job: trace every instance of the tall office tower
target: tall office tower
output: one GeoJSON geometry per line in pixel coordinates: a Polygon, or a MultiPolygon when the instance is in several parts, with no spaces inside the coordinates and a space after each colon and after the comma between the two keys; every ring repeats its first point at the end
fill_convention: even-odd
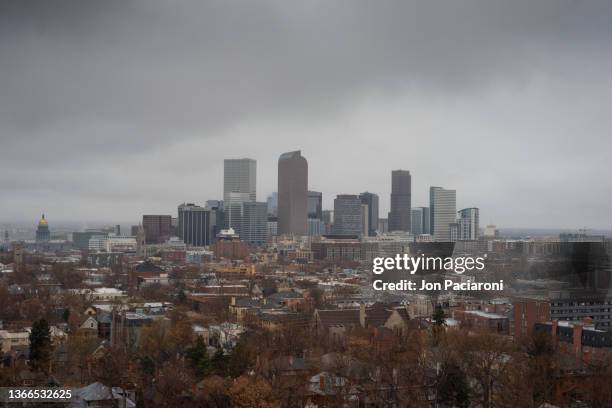
{"type": "Polygon", "coordinates": [[[225,209],[225,215],[226,227],[230,227],[234,229],[236,233],[240,234],[243,206],[244,203],[250,202],[250,195],[247,193],[230,192],[227,199],[224,203],[225,209]]]}
{"type": "Polygon", "coordinates": [[[363,236],[368,236],[369,234],[369,208],[367,204],[362,203],[361,206],[361,226],[362,230],[360,235],[363,236]]]}
{"type": "Polygon", "coordinates": [[[321,220],[322,218],[322,193],[314,191],[308,191],[307,208],[307,212],[308,218],[318,219],[321,220]]]}
{"type": "Polygon", "coordinates": [[[332,232],[333,220],[333,210],[323,210],[322,213],[322,221],[324,225],[324,234],[329,234],[332,232]]]}
{"type": "Polygon", "coordinates": [[[432,186],[430,189],[430,223],[431,233],[435,241],[445,242],[451,240],[450,231],[450,225],[456,222],[456,190],[448,190],[441,187],[436,187],[432,186]]]}
{"type": "Polygon", "coordinates": [[[378,230],[379,210],[379,198],[377,194],[372,193],[368,192],[360,193],[360,199],[362,203],[368,206],[368,236],[376,236],[376,231],[378,230]]]}
{"type": "Polygon", "coordinates": [[[308,218],[307,222],[308,226],[308,235],[311,236],[319,236],[324,234],[325,232],[325,225],[320,219],[314,218],[308,218]]]}
{"type": "Polygon", "coordinates": [[[146,242],[150,244],[161,243],[166,241],[172,234],[172,215],[143,215],[142,219],[142,223],[145,233],[146,242]]]}
{"type": "Polygon", "coordinates": [[[459,236],[459,224],[456,222],[449,224],[449,237],[450,235],[449,241],[454,242],[458,240],[459,236]]]}
{"type": "Polygon", "coordinates": [[[411,233],[414,235],[419,235],[423,234],[423,218],[424,216],[422,207],[411,208],[411,233]]]}
{"type": "Polygon", "coordinates": [[[221,206],[215,206],[215,203],[211,203],[209,199],[207,202],[206,208],[210,211],[210,237],[211,243],[216,241],[217,234],[219,234],[221,230],[225,229],[225,212],[222,206],[222,201],[217,201],[221,206]]]}
{"type": "Polygon", "coordinates": [[[282,154],[279,159],[278,164],[278,235],[284,234],[307,235],[307,206],[308,164],[306,159],[301,155],[301,151],[295,151],[282,154]]]}
{"type": "Polygon", "coordinates": [[[256,201],[256,160],[248,158],[244,158],[240,159],[224,159],[224,195],[223,199],[227,202],[230,192],[241,193],[247,193],[249,196],[249,201],[256,201]]]}
{"type": "Polygon", "coordinates": [[[392,173],[392,180],[391,199],[389,217],[389,231],[410,231],[411,223],[411,216],[410,212],[411,208],[411,176],[409,171],[403,170],[394,170],[392,173]]]}
{"type": "Polygon", "coordinates": [[[458,240],[479,240],[479,208],[466,208],[458,211],[458,240]]]}
{"type": "Polygon", "coordinates": [[[422,234],[431,234],[431,228],[430,221],[431,223],[430,208],[428,207],[418,207],[422,209],[423,215],[422,234]]]}
{"type": "Polygon", "coordinates": [[[352,235],[361,236],[363,231],[362,220],[362,205],[358,195],[338,195],[334,201],[334,221],[332,231],[334,235],[352,235]]]}
{"type": "Polygon", "coordinates": [[[240,159],[224,159],[224,194],[223,199],[227,217],[227,227],[232,227],[237,231],[239,228],[240,213],[242,209],[241,206],[243,202],[252,201],[256,201],[256,163],[255,159],[244,158],[240,159]]]}
{"type": "Polygon", "coordinates": [[[185,244],[198,247],[209,245],[211,241],[210,211],[207,209],[191,203],[184,203],[178,206],[178,224],[179,236],[185,244]]]}
{"type": "Polygon", "coordinates": [[[272,192],[267,198],[268,215],[275,217],[277,217],[278,213],[278,193],[276,192],[272,192]]]}
{"type": "Polygon", "coordinates": [[[246,202],[242,204],[243,208],[242,220],[241,221],[240,239],[252,243],[261,244],[267,241],[267,224],[268,220],[267,213],[267,202],[246,202]]]}

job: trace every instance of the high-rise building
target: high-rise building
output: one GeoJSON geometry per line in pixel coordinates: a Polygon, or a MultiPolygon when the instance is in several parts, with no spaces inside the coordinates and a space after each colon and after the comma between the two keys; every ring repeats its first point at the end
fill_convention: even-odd
{"type": "MultiPolygon", "coordinates": [[[[107,235],[107,233],[101,230],[95,229],[89,229],[83,232],[78,232],[76,231],[72,233],[72,241],[75,248],[83,250],[88,248],[89,241],[93,236],[102,235],[107,235]]],[[[136,237],[136,233],[139,226],[132,226],[132,235],[136,237]]]]}
{"type": "Polygon", "coordinates": [[[447,242],[451,240],[451,229],[450,224],[454,224],[456,221],[456,190],[450,190],[439,187],[432,186],[430,189],[430,219],[431,233],[435,241],[447,242]]]}
{"type": "Polygon", "coordinates": [[[210,210],[191,203],[185,203],[178,206],[178,222],[179,238],[181,238],[185,244],[199,247],[209,245],[211,242],[211,236],[212,230],[210,222],[210,210]]]}
{"type": "Polygon", "coordinates": [[[388,223],[388,218],[379,218],[378,227],[378,231],[382,234],[388,233],[389,232],[388,223]]]}
{"type": "Polygon", "coordinates": [[[430,208],[428,207],[418,207],[422,209],[423,215],[422,234],[431,234],[431,224],[430,226],[431,221],[430,208]]]}
{"type": "Polygon", "coordinates": [[[47,220],[46,221],[45,217],[43,213],[42,216],[38,224],[36,232],[36,243],[41,243],[48,242],[50,239],[50,232],[47,220]]]}
{"type": "Polygon", "coordinates": [[[431,234],[430,227],[430,214],[429,207],[413,207],[411,210],[411,231],[413,235],[427,234],[431,234]]]}
{"type": "Polygon", "coordinates": [[[217,234],[222,230],[226,228],[225,219],[225,214],[223,202],[222,200],[206,200],[206,207],[210,212],[211,236],[210,235],[211,242],[215,242],[217,234]]]}
{"type": "Polygon", "coordinates": [[[458,240],[479,240],[479,208],[466,208],[458,211],[458,240]]]}
{"type": "Polygon", "coordinates": [[[419,235],[423,234],[423,218],[424,216],[422,207],[416,207],[411,209],[411,233],[414,235],[419,235]]]}
{"type": "Polygon", "coordinates": [[[267,198],[268,215],[275,217],[277,217],[278,213],[278,193],[276,192],[272,192],[267,198]]]}
{"type": "Polygon", "coordinates": [[[368,223],[367,227],[369,236],[376,236],[376,231],[378,230],[379,214],[379,198],[377,194],[372,193],[368,192],[360,193],[360,199],[362,203],[368,206],[368,223]]]}
{"type": "Polygon", "coordinates": [[[363,236],[368,236],[369,234],[369,208],[367,204],[362,203],[361,206],[361,226],[362,230],[360,235],[363,236]]]}
{"type": "Polygon", "coordinates": [[[409,232],[411,229],[411,176],[409,171],[405,170],[394,170],[392,173],[392,180],[391,199],[389,217],[389,231],[404,231],[409,232]]]}
{"type": "Polygon", "coordinates": [[[146,242],[150,244],[161,243],[166,241],[171,236],[172,226],[172,215],[143,215],[142,220],[142,225],[144,229],[146,242]]]}
{"type": "Polygon", "coordinates": [[[323,210],[322,213],[322,221],[324,225],[324,234],[329,234],[332,232],[333,220],[333,210],[323,210]]]}
{"type": "Polygon", "coordinates": [[[256,160],[248,158],[240,159],[224,159],[224,195],[223,197],[226,215],[227,228],[231,227],[238,231],[239,229],[240,214],[242,210],[242,203],[250,201],[252,202],[256,200],[256,160]]]}
{"type": "Polygon", "coordinates": [[[455,242],[458,240],[459,236],[459,224],[456,222],[454,222],[449,224],[449,237],[448,241],[455,242]]]}
{"type": "Polygon", "coordinates": [[[308,164],[306,159],[301,155],[301,151],[295,151],[282,154],[279,158],[278,165],[278,235],[284,234],[307,235],[307,208],[308,164]]]}
{"type": "Polygon", "coordinates": [[[334,221],[332,231],[334,235],[352,235],[361,236],[363,231],[362,220],[362,205],[358,195],[338,195],[334,201],[334,221]]]}
{"type": "Polygon", "coordinates": [[[238,193],[245,193],[249,195],[249,201],[256,201],[256,160],[248,158],[243,158],[241,159],[224,159],[224,201],[227,202],[229,193],[233,192],[238,193]]]}
{"type": "Polygon", "coordinates": [[[252,243],[260,244],[265,242],[267,239],[267,224],[268,220],[267,213],[267,202],[246,202],[242,204],[243,210],[240,233],[240,239],[252,243]]]}
{"type": "Polygon", "coordinates": [[[322,220],[322,193],[314,191],[308,191],[307,214],[309,219],[310,218],[322,220]]]}
{"type": "Polygon", "coordinates": [[[320,219],[314,218],[308,218],[307,222],[308,224],[308,235],[311,236],[318,236],[322,235],[326,232],[325,229],[325,224],[320,219]]]}
{"type": "Polygon", "coordinates": [[[243,203],[251,202],[249,193],[229,192],[227,199],[224,203],[225,207],[226,227],[228,228],[232,228],[239,234],[240,234],[243,209],[243,203]]]}

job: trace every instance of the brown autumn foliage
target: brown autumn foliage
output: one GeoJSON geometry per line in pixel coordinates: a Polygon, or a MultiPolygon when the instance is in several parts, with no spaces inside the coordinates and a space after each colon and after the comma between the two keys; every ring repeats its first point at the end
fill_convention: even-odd
{"type": "Polygon", "coordinates": [[[256,407],[263,408],[279,408],[282,406],[280,401],[275,396],[272,388],[269,383],[262,379],[251,378],[246,376],[241,376],[234,381],[228,392],[232,407],[239,408],[252,408],[256,407]]]}

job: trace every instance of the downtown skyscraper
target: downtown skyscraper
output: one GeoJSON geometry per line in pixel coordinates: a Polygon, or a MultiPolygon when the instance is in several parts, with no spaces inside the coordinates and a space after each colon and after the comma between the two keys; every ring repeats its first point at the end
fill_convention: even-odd
{"type": "Polygon", "coordinates": [[[341,194],[334,199],[334,221],[332,231],[334,235],[355,236],[362,236],[364,231],[364,218],[367,223],[367,213],[364,209],[359,196],[355,195],[341,194]]]}
{"type": "Polygon", "coordinates": [[[268,222],[267,213],[268,208],[266,202],[246,202],[242,204],[242,214],[240,236],[241,239],[250,243],[261,244],[265,242],[267,238],[267,220],[268,222]]]}
{"type": "Polygon", "coordinates": [[[394,170],[392,173],[392,184],[390,210],[388,219],[389,231],[404,231],[409,232],[411,229],[411,176],[409,171],[405,170],[394,170]]]}
{"type": "Polygon", "coordinates": [[[430,214],[429,207],[413,207],[411,210],[411,233],[414,235],[426,234],[430,234],[430,214]]]}
{"type": "Polygon", "coordinates": [[[278,235],[284,234],[307,235],[307,213],[308,191],[308,164],[306,159],[301,155],[301,151],[295,151],[282,154],[279,158],[278,165],[278,235]]]}
{"type": "Polygon", "coordinates": [[[480,234],[479,227],[479,209],[473,207],[471,208],[466,208],[458,211],[458,217],[457,221],[458,227],[458,240],[478,240],[480,234]]]}
{"type": "Polygon", "coordinates": [[[145,233],[146,242],[150,244],[155,243],[161,243],[168,239],[172,234],[172,215],[142,215],[142,223],[145,233]]]}
{"type": "Polygon", "coordinates": [[[369,236],[376,236],[376,231],[378,230],[379,214],[379,198],[377,194],[372,193],[368,192],[364,192],[359,195],[362,204],[367,205],[367,231],[369,236]]]}
{"type": "Polygon", "coordinates": [[[310,219],[317,219],[321,220],[322,216],[322,193],[315,191],[308,191],[308,201],[307,205],[308,217],[310,219]]]}
{"type": "Polygon", "coordinates": [[[179,236],[186,245],[200,247],[211,244],[213,229],[210,220],[210,210],[196,205],[192,203],[184,203],[178,206],[178,228],[179,236]]]}
{"type": "Polygon", "coordinates": [[[239,159],[224,159],[224,181],[223,179],[224,190],[223,196],[226,220],[226,226],[233,228],[238,232],[240,229],[240,223],[242,211],[242,204],[245,202],[252,202],[256,201],[256,160],[248,158],[243,158],[239,159]]]}
{"type": "Polygon", "coordinates": [[[431,233],[435,241],[446,242],[451,240],[451,225],[456,223],[456,190],[450,190],[439,187],[432,186],[430,189],[430,220],[431,233]]]}

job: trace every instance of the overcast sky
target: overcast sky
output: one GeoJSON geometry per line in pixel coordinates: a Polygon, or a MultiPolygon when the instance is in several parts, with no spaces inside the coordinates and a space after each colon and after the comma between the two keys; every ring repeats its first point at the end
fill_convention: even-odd
{"type": "Polygon", "coordinates": [[[481,223],[509,227],[612,228],[612,184],[610,168],[612,148],[612,1],[443,1],[179,1],[129,0],[107,1],[0,1],[0,222],[35,220],[45,211],[52,225],[54,220],[136,222],[143,213],[176,213],[177,204],[222,198],[223,158],[250,157],[257,160],[257,194],[260,201],[277,188],[277,157],[285,151],[301,149],[309,164],[309,189],[323,191],[324,207],[331,208],[335,194],[371,191],[381,195],[381,217],[388,211],[392,168],[412,171],[413,206],[428,205],[429,185],[457,189],[457,209],[474,205],[481,209],[481,223]]]}

